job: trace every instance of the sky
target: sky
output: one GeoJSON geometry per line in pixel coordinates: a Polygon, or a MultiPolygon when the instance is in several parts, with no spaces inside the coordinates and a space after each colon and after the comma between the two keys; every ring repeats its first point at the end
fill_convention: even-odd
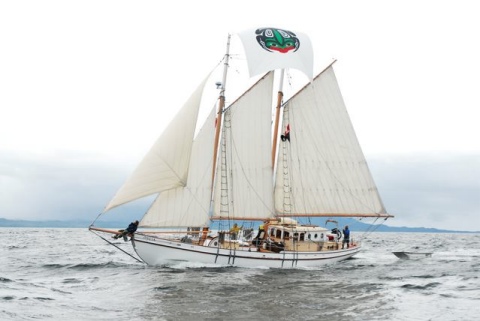
{"type": "Polygon", "coordinates": [[[93,219],[100,213],[196,86],[224,56],[227,34],[249,28],[271,26],[304,32],[310,36],[315,52],[315,74],[336,58],[334,69],[356,132],[387,210],[396,217],[386,225],[480,231],[480,66],[479,21],[476,1],[457,0],[349,1],[254,1],[244,0],[241,4],[225,1],[48,1],[0,1],[0,219],[93,219]]]}

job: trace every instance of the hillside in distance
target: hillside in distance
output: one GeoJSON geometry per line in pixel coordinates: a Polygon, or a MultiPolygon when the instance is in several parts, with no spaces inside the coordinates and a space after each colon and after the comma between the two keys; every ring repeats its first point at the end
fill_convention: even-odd
{"type": "MultiPolygon", "coordinates": [[[[424,227],[394,227],[383,224],[383,225],[374,226],[352,219],[337,219],[338,227],[342,229],[344,225],[349,225],[351,230],[365,230],[370,229],[376,232],[408,232],[431,233],[479,233],[479,232],[446,230],[424,227]]],[[[88,228],[92,221],[82,220],[12,220],[0,218],[0,227],[38,228],[88,228]]],[[[95,226],[107,228],[125,228],[133,219],[131,220],[98,220],[95,225],[95,226]]],[[[317,219],[312,219],[312,223],[318,225],[332,228],[337,226],[336,224],[332,223],[325,224],[325,220],[317,219]]]]}

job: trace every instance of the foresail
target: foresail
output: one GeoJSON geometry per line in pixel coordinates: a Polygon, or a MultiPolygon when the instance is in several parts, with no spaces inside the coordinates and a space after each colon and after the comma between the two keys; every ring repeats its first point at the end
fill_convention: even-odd
{"type": "Polygon", "coordinates": [[[116,194],[104,210],[105,212],[119,205],[156,193],[182,186],[186,184],[188,166],[190,158],[197,118],[204,86],[208,78],[206,77],[161,135],[133,173],[116,194]]]}
{"type": "Polygon", "coordinates": [[[273,72],[270,72],[256,83],[256,84],[225,111],[224,117],[221,147],[215,181],[214,218],[249,219],[260,219],[272,216],[273,210],[273,191],[271,155],[271,137],[273,72]]]}
{"type": "Polygon", "coordinates": [[[157,198],[141,221],[141,226],[146,227],[198,227],[205,226],[209,219],[209,209],[211,197],[211,176],[213,152],[212,147],[215,129],[215,118],[216,112],[214,107],[194,141],[186,186],[177,188],[162,192],[157,198]]]}
{"type": "Polygon", "coordinates": [[[249,29],[238,33],[244,48],[248,64],[249,73],[251,77],[266,72],[277,69],[293,68],[301,71],[311,79],[313,78],[313,49],[309,37],[303,33],[274,28],[257,28],[255,29],[249,29]]]}
{"type": "Polygon", "coordinates": [[[385,213],[385,210],[357,139],[343,100],[332,66],[330,66],[300,92],[285,104],[283,118],[283,129],[289,128],[289,139],[281,140],[278,149],[278,162],[276,174],[275,197],[275,206],[278,214],[295,216],[306,215],[355,215],[385,213]]]}

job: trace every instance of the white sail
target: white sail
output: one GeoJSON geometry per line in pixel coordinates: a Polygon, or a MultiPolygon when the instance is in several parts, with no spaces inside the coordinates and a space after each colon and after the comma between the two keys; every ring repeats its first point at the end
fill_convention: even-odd
{"type": "Polygon", "coordinates": [[[273,207],[273,189],[271,155],[271,123],[273,71],[265,76],[225,111],[223,133],[217,170],[215,188],[214,217],[218,217],[234,219],[250,218],[257,219],[271,217],[274,212],[273,207]]]}
{"type": "Polygon", "coordinates": [[[278,162],[276,174],[275,205],[278,214],[307,215],[329,214],[338,215],[386,213],[357,139],[343,100],[332,66],[325,70],[311,83],[285,104],[283,118],[284,131],[289,124],[290,140],[280,141],[278,149],[278,162]]]}
{"type": "Polygon", "coordinates": [[[306,34],[296,31],[294,32],[282,29],[272,28],[256,28],[242,31],[237,34],[241,40],[246,54],[250,77],[269,71],[277,69],[292,68],[299,70],[308,76],[309,80],[313,78],[313,50],[310,39],[306,34]]]}
{"type": "Polygon", "coordinates": [[[162,192],[157,198],[141,221],[141,226],[146,227],[197,227],[206,226],[209,219],[208,215],[212,189],[211,178],[213,151],[212,145],[215,129],[215,107],[214,107],[194,141],[192,149],[192,153],[189,167],[187,183],[185,187],[180,187],[162,192]]]}
{"type": "Polygon", "coordinates": [[[182,186],[185,186],[198,113],[204,87],[207,77],[200,85],[185,104],[159,138],[129,178],[119,190],[104,210],[105,212],[119,205],[156,193],[182,186]]]}

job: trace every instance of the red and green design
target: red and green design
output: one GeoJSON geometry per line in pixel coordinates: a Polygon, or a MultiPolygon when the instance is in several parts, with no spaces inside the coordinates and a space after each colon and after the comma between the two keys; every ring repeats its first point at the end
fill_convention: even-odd
{"type": "Polygon", "coordinates": [[[296,52],[300,46],[300,42],[295,33],[286,30],[273,28],[262,28],[255,31],[257,41],[261,47],[270,52],[274,52],[287,53],[291,51],[296,52]]]}

